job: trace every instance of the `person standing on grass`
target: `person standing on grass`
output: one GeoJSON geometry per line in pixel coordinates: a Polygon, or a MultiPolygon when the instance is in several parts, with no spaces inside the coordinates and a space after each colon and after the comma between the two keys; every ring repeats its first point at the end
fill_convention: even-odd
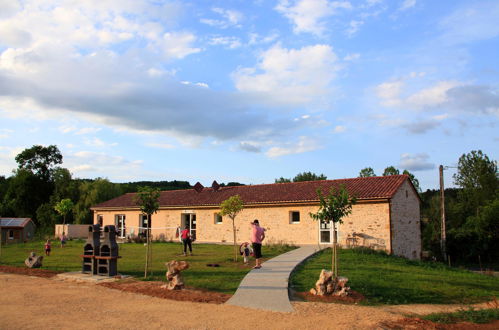
{"type": "Polygon", "coordinates": [[[47,239],[47,240],[44,246],[45,250],[45,252],[46,256],[50,256],[51,248],[51,244],[50,239],[47,239]]]}
{"type": "Polygon", "coordinates": [[[64,248],[65,244],[66,244],[67,238],[65,234],[65,233],[64,231],[60,237],[61,248],[64,248]]]}
{"type": "Polygon", "coordinates": [[[184,230],[181,233],[181,237],[183,245],[183,254],[185,257],[187,250],[187,245],[189,248],[190,254],[192,257],[192,241],[188,226],[186,226],[184,230]]]}
{"type": "Polygon", "coordinates": [[[251,223],[252,228],[251,235],[251,239],[255,260],[255,264],[254,269],[258,269],[261,268],[261,261],[262,255],[261,251],[262,243],[265,237],[265,229],[259,226],[259,221],[260,220],[256,219],[251,223]]]}

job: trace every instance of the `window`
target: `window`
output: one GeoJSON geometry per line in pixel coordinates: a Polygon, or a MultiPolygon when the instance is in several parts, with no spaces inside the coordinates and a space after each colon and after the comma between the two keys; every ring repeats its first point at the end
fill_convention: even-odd
{"type": "Polygon", "coordinates": [[[290,223],[300,223],[300,213],[297,211],[291,211],[290,214],[290,223]]]}
{"type": "Polygon", "coordinates": [[[8,239],[14,239],[14,232],[13,230],[9,230],[8,233],[8,239]]]}
{"type": "Polygon", "coordinates": [[[222,224],[222,215],[219,213],[215,213],[214,216],[214,223],[217,224],[222,224]]]}
{"type": "Polygon", "coordinates": [[[149,223],[147,214],[143,214],[139,215],[139,226],[142,228],[139,228],[139,235],[145,236],[147,231],[146,232],[146,228],[148,228],[148,223],[149,223]]]}
{"type": "Polygon", "coordinates": [[[97,215],[97,225],[98,223],[101,228],[103,227],[103,215],[97,215]]]}

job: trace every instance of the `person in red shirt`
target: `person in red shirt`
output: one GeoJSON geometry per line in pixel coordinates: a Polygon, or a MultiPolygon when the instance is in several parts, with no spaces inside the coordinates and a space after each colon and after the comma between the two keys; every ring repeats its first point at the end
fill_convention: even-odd
{"type": "Polygon", "coordinates": [[[46,257],[47,256],[49,256],[51,251],[51,243],[49,239],[48,238],[44,246],[45,250],[46,257]]]}
{"type": "Polygon", "coordinates": [[[183,245],[183,254],[185,257],[187,250],[187,245],[189,248],[190,254],[192,257],[192,241],[190,233],[189,228],[187,225],[184,230],[181,233],[181,237],[183,245]]]}
{"type": "Polygon", "coordinates": [[[257,269],[261,268],[261,261],[262,255],[261,251],[262,243],[265,237],[265,229],[259,226],[259,220],[255,219],[251,224],[252,228],[251,235],[251,239],[255,260],[255,264],[254,269],[257,269]]]}

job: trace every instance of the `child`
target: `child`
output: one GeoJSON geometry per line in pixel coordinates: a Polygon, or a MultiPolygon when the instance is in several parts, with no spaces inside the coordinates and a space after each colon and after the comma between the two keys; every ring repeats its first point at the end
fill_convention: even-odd
{"type": "Polygon", "coordinates": [[[246,242],[242,244],[241,249],[241,254],[243,255],[244,263],[244,264],[248,264],[249,260],[250,252],[250,247],[248,242],[246,242]]]}
{"type": "Polygon", "coordinates": [[[66,243],[67,237],[66,238],[65,233],[64,231],[60,237],[61,247],[61,248],[65,248],[64,247],[66,243]]]}
{"type": "Polygon", "coordinates": [[[44,246],[45,250],[46,257],[47,256],[49,256],[51,251],[51,243],[49,239],[48,238],[44,246]]]}

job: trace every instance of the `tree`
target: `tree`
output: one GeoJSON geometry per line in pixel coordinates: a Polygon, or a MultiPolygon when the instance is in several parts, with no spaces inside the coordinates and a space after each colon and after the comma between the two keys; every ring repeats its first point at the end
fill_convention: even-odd
{"type": "Polygon", "coordinates": [[[281,177],[279,179],[275,179],[275,183],[290,183],[291,181],[292,180],[287,178],[281,177]]]}
{"type": "Polygon", "coordinates": [[[15,159],[19,166],[19,169],[25,169],[30,171],[41,178],[46,181],[50,181],[55,166],[62,163],[63,158],[57,146],[53,145],[46,147],[39,145],[35,145],[32,147],[24,150],[15,157],[15,159]]]}
{"type": "Polygon", "coordinates": [[[368,168],[361,169],[359,173],[359,177],[372,177],[376,176],[373,169],[370,167],[366,167],[368,168]]]}
{"type": "Polygon", "coordinates": [[[333,223],[332,255],[332,264],[333,278],[338,277],[337,256],[337,231],[336,224],[343,222],[343,218],[350,214],[352,210],[352,205],[356,203],[356,198],[350,195],[343,185],[337,192],[333,186],[328,195],[325,197],[320,189],[317,190],[317,194],[319,199],[319,210],[315,213],[309,213],[312,219],[327,223],[333,223]]]}
{"type": "Polygon", "coordinates": [[[121,195],[122,193],[119,185],[110,182],[108,179],[98,178],[95,180],[82,182],[79,186],[79,199],[76,204],[74,213],[75,217],[75,222],[79,224],[92,223],[92,214],[89,208],[97,204],[111,199],[121,195]]]}
{"type": "Polygon", "coordinates": [[[293,178],[293,182],[313,181],[321,180],[325,180],[328,178],[323,174],[317,175],[317,174],[310,172],[304,172],[298,174],[293,178]]]}
{"type": "Polygon", "coordinates": [[[489,200],[497,198],[499,185],[497,162],[489,159],[487,155],[483,154],[479,149],[478,151],[472,151],[467,154],[463,154],[459,159],[457,172],[454,176],[455,184],[463,188],[461,196],[461,201],[466,202],[468,210],[475,212],[476,216],[479,211],[479,207],[489,200]]]}
{"type": "Polygon", "coordinates": [[[156,213],[159,208],[159,204],[160,190],[149,187],[140,187],[139,191],[135,197],[135,203],[139,206],[142,213],[147,214],[148,219],[147,226],[147,230],[146,234],[147,240],[146,259],[145,266],[144,278],[146,278],[148,273],[149,268],[152,263],[152,251],[150,243],[151,235],[150,236],[151,226],[151,220],[152,214],[156,213]]]}
{"type": "Polygon", "coordinates": [[[69,199],[62,199],[61,201],[54,206],[54,208],[59,214],[63,216],[63,225],[66,224],[66,216],[73,210],[74,206],[73,202],[69,199]]]}
{"type": "Polygon", "coordinates": [[[383,176],[398,175],[400,174],[399,170],[393,166],[386,167],[383,173],[383,176]]]}
{"type": "Polygon", "coordinates": [[[26,217],[33,218],[36,224],[39,225],[39,224],[35,217],[37,208],[42,204],[48,202],[53,190],[53,186],[50,182],[46,182],[28,170],[24,169],[19,169],[14,173],[16,174],[9,179],[9,185],[6,192],[5,192],[3,204],[3,216],[26,217]]]}
{"type": "Polygon", "coordinates": [[[415,175],[411,173],[407,170],[404,170],[403,173],[404,175],[408,175],[413,185],[418,193],[421,193],[421,189],[419,184],[419,180],[414,176],[415,175]]]}
{"type": "Polygon", "coordinates": [[[238,249],[237,247],[235,219],[237,215],[244,207],[244,203],[239,195],[234,195],[223,201],[220,205],[221,212],[219,213],[223,216],[228,216],[232,221],[233,233],[234,255],[234,262],[237,262],[238,249]]]}

